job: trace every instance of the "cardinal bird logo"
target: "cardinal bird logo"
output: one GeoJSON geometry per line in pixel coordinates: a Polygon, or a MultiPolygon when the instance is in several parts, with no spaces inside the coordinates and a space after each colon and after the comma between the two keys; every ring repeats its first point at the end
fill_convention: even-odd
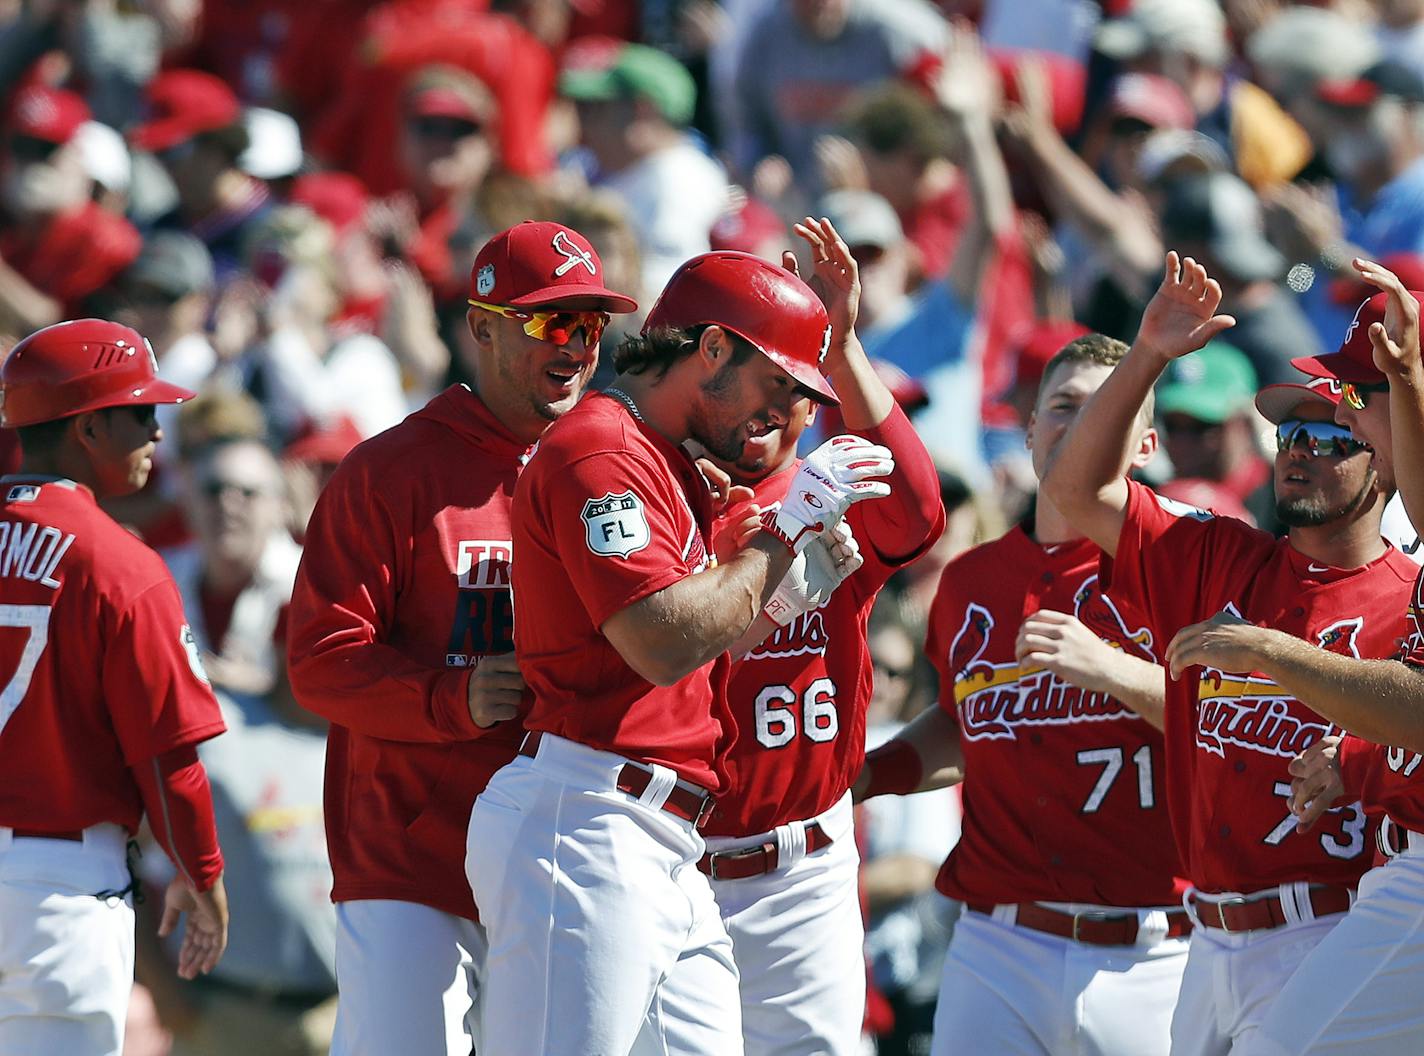
{"type": "Polygon", "coordinates": [[[1081,584],[1074,595],[1074,616],[1097,635],[1111,644],[1117,645],[1130,654],[1155,663],[1157,659],[1153,651],[1154,636],[1148,627],[1130,628],[1120,609],[1099,587],[1099,575],[1092,575],[1081,584]]]}

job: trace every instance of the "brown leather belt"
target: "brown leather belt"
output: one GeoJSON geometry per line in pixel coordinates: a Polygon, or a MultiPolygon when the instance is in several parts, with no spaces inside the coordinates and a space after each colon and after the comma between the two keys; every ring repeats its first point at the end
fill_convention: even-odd
{"type": "MultiPolygon", "coordinates": [[[[1138,913],[1095,910],[1076,913],[1063,912],[1031,903],[1021,903],[1016,906],[1016,925],[1086,944],[1104,946],[1131,946],[1137,944],[1141,927],[1138,913]]],[[[1165,937],[1174,938],[1188,934],[1193,926],[1186,910],[1169,910],[1165,912],[1169,923],[1165,937]]],[[[970,911],[988,916],[992,915],[995,906],[966,904],[970,911]]]]}
{"type": "MultiPolygon", "coordinates": [[[[710,814],[714,804],[713,798],[710,794],[682,784],[675,784],[662,805],[662,809],[700,828],[710,814]]],[[[654,776],[651,770],[637,763],[630,762],[624,764],[617,773],[615,785],[618,790],[635,797],[641,797],[654,776]]],[[[530,758],[536,757],[543,735],[542,731],[529,731],[522,741],[518,754],[530,758]]]]}
{"type": "MultiPolygon", "coordinates": [[[[1275,929],[1289,922],[1278,894],[1248,900],[1239,896],[1216,901],[1210,901],[1192,896],[1192,906],[1198,920],[1204,926],[1230,933],[1275,929]]],[[[1315,919],[1346,912],[1351,906],[1351,892],[1349,888],[1338,886],[1319,886],[1309,890],[1309,903],[1315,919]]]]}
{"type": "MultiPolygon", "coordinates": [[[[775,840],[767,840],[758,845],[706,853],[697,863],[698,869],[714,880],[737,880],[765,875],[777,869],[779,864],[779,850],[775,840]]],[[[833,841],[818,821],[813,821],[805,827],[806,853],[810,854],[829,846],[833,841]]]]}
{"type": "Polygon", "coordinates": [[[33,838],[68,841],[73,842],[83,842],[84,834],[82,830],[62,832],[48,832],[14,827],[11,831],[14,838],[33,838]]]}

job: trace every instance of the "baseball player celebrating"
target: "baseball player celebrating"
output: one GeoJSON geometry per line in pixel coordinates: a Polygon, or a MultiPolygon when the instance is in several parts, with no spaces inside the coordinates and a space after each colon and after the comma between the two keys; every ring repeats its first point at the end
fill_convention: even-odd
{"type": "MultiPolygon", "coordinates": [[[[1112,595],[1142,606],[1156,641],[1170,641],[1180,629],[1225,611],[1249,622],[1263,621],[1321,648],[1359,657],[1389,655],[1401,633],[1416,566],[1380,538],[1379,527],[1384,498],[1367,449],[1330,420],[1330,412],[1314,394],[1305,394],[1278,428],[1275,482],[1278,514],[1291,530],[1283,541],[1234,521],[1158,500],[1149,489],[1121,477],[1121,460],[1140,404],[1167,363],[1200,347],[1235,321],[1215,314],[1221,290],[1193,260],[1168,253],[1165,279],[1146,311],[1133,348],[1090,400],[1047,467],[1044,492],[1068,519],[1114,558],[1103,566],[1103,582],[1112,595]]],[[[1186,899],[1196,923],[1172,1028],[1173,1054],[1224,1054],[1253,1035],[1296,960],[1340,922],[1369,858],[1370,825],[1358,801],[1338,809],[1318,831],[1299,835],[1289,805],[1289,760],[1336,728],[1263,672],[1207,663],[1169,681],[1166,693],[1167,794],[1177,843],[1193,886],[1186,899]]]]}
{"type": "MultiPolygon", "coordinates": [[[[1182,630],[1170,647],[1173,666],[1212,665],[1261,671],[1335,723],[1352,731],[1336,748],[1334,737],[1310,746],[1293,765],[1294,804],[1305,832],[1337,800],[1361,798],[1368,810],[1385,812],[1378,843],[1389,863],[1364,874],[1358,900],[1340,924],[1307,954],[1276,1000],[1256,1036],[1242,1051],[1254,1054],[1390,1054],[1424,1051],[1424,1014],[1418,998],[1424,966],[1424,788],[1424,730],[1419,707],[1424,682],[1424,581],[1422,575],[1413,591],[1403,661],[1363,660],[1316,649],[1280,631],[1219,618],[1182,630]]],[[[1374,446],[1374,464],[1384,482],[1398,483],[1412,519],[1424,520],[1424,374],[1419,345],[1420,294],[1407,292],[1396,276],[1373,263],[1357,261],[1364,278],[1385,291],[1361,307],[1339,353],[1296,364],[1324,376],[1312,382],[1342,393],[1336,417],[1374,446]],[[1387,378],[1388,396],[1371,373],[1387,378]]]]}
{"type": "MultiPolygon", "coordinates": [[[[869,757],[859,783],[868,795],[938,785],[937,773],[965,782],[962,837],[940,871],[938,890],[964,902],[969,911],[957,924],[945,966],[935,1018],[933,1052],[948,1054],[991,1038],[995,1053],[1167,1054],[1171,1017],[1185,964],[1190,921],[1180,902],[1185,887],[1166,814],[1162,720],[1164,675],[1155,660],[1161,651],[1141,611],[1103,593],[1099,581],[1099,547],[1077,533],[1041,491],[1030,522],[957,558],[945,568],[930,615],[927,651],[940,674],[940,707],[926,712],[869,757]]],[[[1041,472],[1082,407],[1128,349],[1103,335],[1089,335],[1069,343],[1047,363],[1027,431],[1035,471],[1041,472]]],[[[1135,419],[1120,471],[1147,463],[1157,448],[1149,395],[1135,419]]]]}
{"type": "Polygon", "coordinates": [[[7,680],[0,696],[0,1052],[88,1056],[120,1053],[134,969],[134,922],[126,844],[144,818],[178,870],[167,890],[160,934],[170,933],[182,912],[188,914],[177,970],[186,979],[211,970],[225,951],[228,919],[211,795],[195,746],[225,729],[174,584],[160,558],[102,511],[95,500],[137,492],[147,480],[160,434],[153,405],[180,402],[194,394],[157,379],[155,354],[138,332],[113,322],[85,319],[48,326],[18,343],[0,369],[4,426],[19,430],[21,471],[0,481],[0,676],[7,680]]]}
{"type": "MultiPolygon", "coordinates": [[[[859,295],[859,273],[846,245],[828,222],[808,219],[795,230],[811,245],[816,262],[815,284],[829,309],[832,331],[824,368],[835,386],[846,428],[891,451],[895,462],[889,500],[853,506],[848,517],[863,562],[825,603],[813,608],[774,604],[775,632],[750,650],[735,668],[726,694],[738,732],[729,754],[733,779],[703,830],[710,851],[700,859],[733,942],[740,979],[743,1033],[747,1053],[858,1053],[866,980],[860,966],[864,941],[849,790],[863,750],[871,678],[866,629],[871,605],[888,577],[940,535],[943,519],[935,466],[912,427],[870,365],[853,330],[859,295]]],[[[816,402],[800,397],[791,406],[786,420],[749,439],[735,459],[712,458],[736,483],[751,487],[755,496],[724,511],[716,532],[734,531],[749,509],[772,509],[785,497],[798,469],[796,442],[815,414],[816,402]]],[[[715,316],[724,328],[763,346],[783,321],[760,311],[761,305],[709,283],[662,307],[662,322],[684,329],[715,316]]]]}
{"type": "Polygon", "coordinates": [[[491,775],[514,757],[522,732],[517,721],[523,687],[513,653],[510,510],[515,483],[529,448],[551,422],[574,406],[596,365],[599,339],[610,312],[631,312],[634,301],[605,287],[601,261],[583,236],[559,224],[530,221],[496,235],[475,258],[468,322],[475,352],[472,387],[452,386],[402,423],[358,447],[343,461],[314,509],[291,607],[289,663],[292,687],[302,705],[330,719],[325,808],[338,918],[337,968],[339,999],[333,1053],[468,1055],[478,1023],[473,1011],[486,943],[464,875],[464,836],[472,803],[491,775]]]}
{"type": "Polygon", "coordinates": [[[779,509],[766,511],[751,541],[726,562],[709,568],[710,497],[697,468],[678,444],[689,439],[723,461],[739,458],[750,439],[785,427],[799,398],[836,401],[817,368],[831,335],[826,311],[814,293],[792,273],[748,254],[725,252],[694,257],[675,272],[637,337],[624,342],[614,359],[620,373],[606,393],[587,400],[548,431],[519,481],[514,510],[516,637],[522,669],[535,697],[519,759],[496,774],[471,813],[467,867],[491,940],[484,1029],[491,1054],[740,1053],[742,1049],[736,967],[706,876],[694,868],[706,849],[697,829],[728,782],[726,753],[735,727],[726,707],[727,649],[747,632],[792,564],[857,501],[889,494],[890,452],[863,439],[843,435],[825,442],[796,473],[779,509]]]}

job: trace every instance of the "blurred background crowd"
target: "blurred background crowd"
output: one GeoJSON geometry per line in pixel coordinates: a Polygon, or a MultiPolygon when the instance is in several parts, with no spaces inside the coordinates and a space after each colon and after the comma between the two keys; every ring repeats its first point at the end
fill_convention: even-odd
{"type": "MultiPolygon", "coordinates": [[[[284,616],[307,517],[327,475],[348,450],[465,376],[471,355],[464,321],[471,260],[489,234],[527,217],[557,219],[583,232],[603,256],[609,286],[634,294],[646,310],[677,263],[712,247],[781,258],[793,220],[810,211],[833,219],[862,268],[861,337],[938,460],[949,522],[943,542],[887,590],[875,615],[872,744],[935,698],[921,650],[924,616],[944,562],[1023,516],[1034,483],[1022,436],[1044,362],[1066,341],[1090,329],[1130,340],[1169,246],[1199,259],[1221,283],[1236,327],[1201,353],[1176,363],[1156,399],[1165,450],[1147,472],[1169,494],[1274,528],[1269,473],[1252,396],[1259,385],[1292,378],[1289,358],[1335,348],[1364,296],[1347,264],[1363,252],[1424,289],[1424,0],[174,0],[0,0],[0,349],[58,319],[94,314],[132,324],[153,342],[161,375],[202,395],[165,412],[155,480],[111,511],[169,559],[232,730],[203,749],[217,803],[234,922],[230,950],[212,978],[181,984],[144,926],[130,1053],[324,1052],[332,1018],[334,928],[321,815],[322,726],[293,703],[283,675],[284,616]]],[[[873,999],[866,1032],[884,1054],[925,1051],[939,964],[954,914],[931,882],[957,831],[957,798],[948,792],[871,803],[860,825],[873,999]]],[[[640,318],[618,316],[603,343],[606,352],[640,318]]],[[[14,437],[0,435],[0,468],[18,464],[14,437]]]]}

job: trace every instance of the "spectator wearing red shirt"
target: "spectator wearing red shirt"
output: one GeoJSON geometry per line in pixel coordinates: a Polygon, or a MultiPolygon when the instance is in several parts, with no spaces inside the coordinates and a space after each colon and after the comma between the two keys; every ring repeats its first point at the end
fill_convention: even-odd
{"type": "Polygon", "coordinates": [[[82,99],[72,92],[36,85],[19,91],[9,112],[0,171],[0,328],[18,335],[77,313],[84,300],[116,275],[137,257],[141,243],[138,233],[126,220],[103,210],[91,200],[92,180],[86,175],[76,136],[91,114],[82,99]]]}

